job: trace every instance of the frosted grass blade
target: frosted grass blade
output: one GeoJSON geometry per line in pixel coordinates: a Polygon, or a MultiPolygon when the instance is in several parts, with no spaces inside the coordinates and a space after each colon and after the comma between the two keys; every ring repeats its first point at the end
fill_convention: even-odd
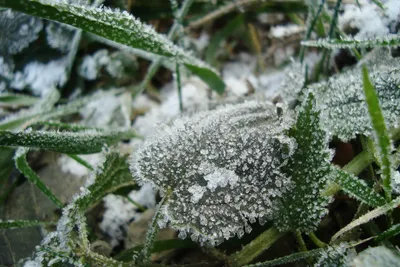
{"type": "Polygon", "coordinates": [[[376,193],[371,188],[366,185],[364,181],[359,179],[354,175],[341,170],[336,168],[334,168],[332,175],[333,180],[341,186],[341,189],[356,199],[373,207],[377,207],[381,206],[385,204],[385,199],[376,193]]]}
{"type": "Polygon", "coordinates": [[[76,4],[57,1],[39,0],[0,0],[0,6],[11,8],[17,11],[74,26],[87,32],[95,34],[113,41],[169,58],[176,57],[183,64],[207,83],[214,90],[218,92],[224,91],[225,85],[214,69],[173,44],[166,36],[159,34],[151,27],[142,23],[127,12],[112,11],[110,8],[103,8],[89,7],[76,4]]]}
{"type": "Polygon", "coordinates": [[[104,145],[112,145],[123,139],[129,139],[136,136],[132,130],[128,129],[124,129],[120,130],[117,130],[105,132],[94,131],[74,132],[40,131],[21,131],[17,132],[5,131],[0,130],[0,146],[18,147],[19,146],[54,151],[69,154],[90,154],[100,152],[104,145]]]}
{"type": "Polygon", "coordinates": [[[377,217],[378,217],[384,214],[400,205],[400,196],[389,203],[386,204],[369,212],[355,220],[350,223],[335,234],[331,239],[331,243],[337,239],[339,237],[345,233],[358,226],[366,223],[377,217]]]}
{"type": "Polygon", "coordinates": [[[311,47],[321,47],[331,49],[354,48],[374,48],[380,46],[393,47],[400,46],[400,36],[392,34],[387,36],[375,39],[370,39],[360,40],[352,38],[334,39],[320,39],[313,41],[302,41],[300,45],[311,47]]]}

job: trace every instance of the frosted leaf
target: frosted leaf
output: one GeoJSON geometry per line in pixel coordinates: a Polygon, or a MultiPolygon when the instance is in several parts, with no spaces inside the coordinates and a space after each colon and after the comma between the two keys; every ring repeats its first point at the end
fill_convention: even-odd
{"type": "Polygon", "coordinates": [[[322,250],[318,259],[314,266],[315,267],[348,267],[352,266],[350,264],[356,255],[356,253],[354,249],[349,248],[347,243],[341,243],[340,245],[336,246],[330,246],[323,250],[322,250]]]}
{"type": "Polygon", "coordinates": [[[28,86],[32,89],[32,92],[36,95],[40,95],[45,94],[49,91],[63,86],[66,83],[67,79],[66,69],[68,64],[65,58],[60,59],[51,61],[47,63],[35,62],[37,61],[31,62],[25,66],[22,72],[16,72],[11,82],[10,86],[16,89],[20,89],[21,90],[28,86]]]}
{"type": "Polygon", "coordinates": [[[42,30],[43,24],[41,19],[10,10],[0,12],[0,54],[16,54],[20,52],[25,48],[32,42],[36,40],[40,31],[42,30]]]}
{"type": "Polygon", "coordinates": [[[293,152],[294,142],[284,134],[290,128],[292,121],[287,114],[281,117],[277,115],[275,105],[253,101],[241,104],[227,105],[215,110],[199,113],[190,117],[183,117],[165,125],[134,154],[131,169],[138,181],[151,183],[163,194],[173,191],[162,213],[165,221],[169,221],[170,226],[185,233],[201,243],[217,244],[235,235],[242,236],[244,232],[243,227],[247,226],[248,217],[253,221],[257,218],[271,218],[273,202],[287,190],[290,181],[280,170],[293,152]]]}
{"type": "Polygon", "coordinates": [[[372,247],[368,248],[363,251],[351,262],[351,266],[358,267],[368,267],[379,266],[394,267],[399,266],[400,256],[399,252],[382,246],[378,247],[372,247]]]}
{"type": "MultiPolygon", "coordinates": [[[[372,126],[366,103],[365,104],[361,73],[361,69],[357,67],[356,68],[337,75],[333,76],[326,81],[311,85],[310,87],[316,96],[317,105],[321,111],[322,118],[321,122],[324,128],[333,135],[346,142],[359,134],[370,136],[372,132],[372,126]]],[[[400,58],[392,58],[382,51],[371,58],[370,76],[378,95],[380,101],[380,105],[387,124],[388,128],[395,128],[399,126],[400,110],[400,105],[398,104],[400,100],[400,88],[399,70],[394,68],[400,63],[400,58]]]]}
{"type": "Polygon", "coordinates": [[[321,219],[328,211],[326,207],[331,198],[320,196],[326,186],[332,154],[328,147],[328,135],[321,129],[319,113],[315,106],[315,98],[310,94],[299,109],[297,122],[289,134],[290,137],[294,138],[297,144],[296,150],[293,155],[289,158],[288,163],[282,168],[282,172],[292,180],[291,189],[284,193],[278,205],[274,206],[275,214],[274,222],[278,229],[283,232],[291,230],[296,231],[307,232],[314,231],[318,226],[321,219]]]}
{"type": "Polygon", "coordinates": [[[393,169],[392,173],[393,172],[391,176],[392,178],[392,186],[394,193],[398,194],[399,196],[400,194],[400,172],[398,171],[394,171],[393,169]]]}
{"type": "Polygon", "coordinates": [[[66,52],[70,50],[71,49],[72,41],[74,35],[76,31],[77,30],[68,25],[53,22],[49,22],[47,26],[46,27],[46,40],[50,47],[60,50],[62,52],[66,52]]]}

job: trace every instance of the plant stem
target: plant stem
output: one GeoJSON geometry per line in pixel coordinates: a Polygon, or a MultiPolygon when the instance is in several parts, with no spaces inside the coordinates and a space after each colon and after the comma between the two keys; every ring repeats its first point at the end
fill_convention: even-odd
{"type": "Polygon", "coordinates": [[[314,232],[311,232],[309,235],[310,238],[317,247],[322,248],[326,247],[327,245],[326,243],[322,241],[316,236],[314,232]]]}
{"type": "Polygon", "coordinates": [[[297,242],[299,246],[300,251],[305,252],[309,250],[307,248],[305,242],[300,231],[297,230],[294,234],[295,234],[295,237],[297,242]]]}
{"type": "Polygon", "coordinates": [[[285,233],[279,232],[276,227],[272,226],[272,227],[265,231],[260,235],[248,244],[240,251],[230,256],[230,261],[234,263],[234,266],[241,266],[249,263],[252,261],[263,252],[274,244],[277,240],[281,238],[285,233]]]}

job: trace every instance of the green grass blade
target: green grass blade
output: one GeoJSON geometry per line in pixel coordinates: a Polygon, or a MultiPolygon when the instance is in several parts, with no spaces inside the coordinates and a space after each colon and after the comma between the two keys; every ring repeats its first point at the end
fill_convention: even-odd
{"type": "Polygon", "coordinates": [[[80,164],[88,169],[92,171],[94,170],[92,166],[86,161],[77,155],[73,154],[68,154],[69,157],[73,159],[80,164]]]}
{"type": "Polygon", "coordinates": [[[39,226],[53,225],[56,223],[54,222],[48,222],[33,220],[8,220],[4,221],[0,220],[0,229],[6,229],[25,228],[39,226]]]}
{"type": "Polygon", "coordinates": [[[363,85],[365,98],[372,123],[374,132],[375,140],[379,151],[378,156],[378,160],[380,161],[382,174],[383,188],[385,195],[386,200],[389,202],[391,199],[392,190],[391,185],[391,163],[390,159],[391,147],[391,141],[387,129],[376,91],[369,77],[369,73],[365,65],[362,69],[363,85]]]}
{"type": "Polygon", "coordinates": [[[374,192],[372,188],[368,187],[364,181],[359,179],[354,175],[341,170],[334,167],[332,174],[333,181],[334,181],[341,186],[341,189],[356,199],[373,207],[377,207],[381,206],[385,204],[385,199],[376,193],[374,192]]]}
{"type": "Polygon", "coordinates": [[[366,223],[374,219],[375,218],[387,213],[395,208],[400,205],[400,197],[398,197],[390,202],[369,212],[348,224],[348,225],[344,227],[334,235],[331,239],[331,243],[333,242],[342,235],[347,232],[358,226],[366,223]]]}
{"type": "Polygon", "coordinates": [[[374,241],[377,243],[383,241],[400,234],[400,224],[395,224],[397,225],[394,225],[390,228],[382,233],[377,237],[376,237],[374,241]]]}
{"type": "Polygon", "coordinates": [[[5,94],[0,94],[0,107],[12,107],[27,106],[31,106],[37,103],[40,99],[36,97],[25,95],[20,94],[16,94],[4,93],[5,94]]]}
{"type": "Polygon", "coordinates": [[[206,82],[210,87],[218,92],[224,91],[225,85],[215,70],[200,60],[192,56],[173,44],[166,36],[159,34],[151,27],[142,23],[127,12],[112,11],[110,8],[103,8],[89,7],[71,3],[67,3],[55,1],[37,0],[0,0],[0,6],[11,8],[17,11],[74,26],[83,30],[122,44],[166,57],[179,59],[181,63],[195,71],[192,71],[206,82]],[[218,79],[218,83],[214,82],[218,79]]]}
{"type": "Polygon", "coordinates": [[[263,252],[273,245],[278,239],[282,237],[285,233],[279,232],[277,228],[271,227],[256,238],[243,248],[243,249],[229,257],[231,261],[236,263],[239,266],[245,265],[252,261],[263,252]]]}
{"type": "Polygon", "coordinates": [[[321,47],[331,49],[355,48],[373,48],[379,46],[393,47],[400,46],[400,35],[388,35],[388,36],[375,39],[357,40],[352,38],[336,39],[320,39],[313,41],[303,41],[300,43],[304,46],[313,47],[321,47]]]}
{"type": "Polygon", "coordinates": [[[18,132],[4,131],[0,130],[0,146],[17,147],[19,146],[54,151],[67,154],[90,154],[100,152],[105,145],[112,145],[123,139],[129,139],[137,136],[131,129],[123,129],[105,132],[94,131],[76,132],[37,131],[22,131],[18,132]]]}
{"type": "Polygon", "coordinates": [[[41,180],[39,176],[31,169],[26,159],[26,156],[27,150],[23,149],[19,149],[16,153],[15,158],[14,157],[16,166],[21,173],[36,186],[58,207],[61,208],[63,207],[63,204],[50,190],[41,180]]]}

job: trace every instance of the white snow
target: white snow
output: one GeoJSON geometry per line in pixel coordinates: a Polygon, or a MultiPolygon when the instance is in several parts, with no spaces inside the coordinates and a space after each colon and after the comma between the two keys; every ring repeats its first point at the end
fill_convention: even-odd
{"type": "MultiPolygon", "coordinates": [[[[100,228],[111,237],[110,245],[114,247],[118,245],[119,241],[123,239],[124,235],[124,231],[126,231],[131,221],[140,219],[141,213],[137,211],[137,207],[127,200],[121,196],[110,194],[103,199],[105,208],[106,209],[104,213],[102,222],[100,224],[100,228]]],[[[149,184],[145,184],[138,190],[134,190],[129,193],[129,197],[133,200],[141,205],[146,207],[151,208],[155,206],[155,193],[152,188],[149,184]]]]}
{"type": "Polygon", "coordinates": [[[278,25],[271,28],[270,33],[272,37],[279,39],[295,34],[298,34],[303,32],[304,31],[304,27],[294,24],[290,24],[286,25],[278,25]]]}
{"type": "Polygon", "coordinates": [[[32,89],[33,94],[38,95],[43,95],[56,88],[63,86],[67,82],[66,68],[67,62],[64,57],[57,60],[51,61],[47,63],[43,63],[35,61],[27,64],[22,72],[16,72],[12,81],[11,84],[12,87],[21,90],[28,86],[32,89]]]}

